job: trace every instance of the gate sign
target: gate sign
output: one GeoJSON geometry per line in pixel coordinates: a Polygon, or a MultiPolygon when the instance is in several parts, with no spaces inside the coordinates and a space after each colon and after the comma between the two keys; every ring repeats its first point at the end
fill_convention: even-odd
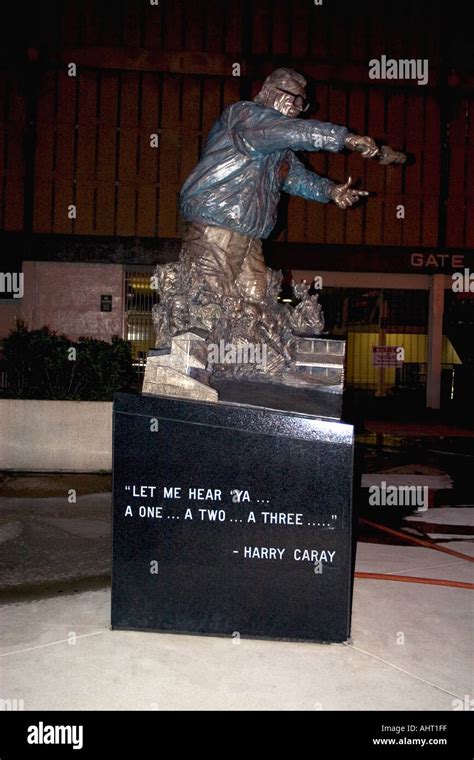
{"type": "Polygon", "coordinates": [[[372,346],[372,367],[400,367],[403,365],[404,357],[404,347],[402,346],[397,347],[387,346],[372,346]]]}

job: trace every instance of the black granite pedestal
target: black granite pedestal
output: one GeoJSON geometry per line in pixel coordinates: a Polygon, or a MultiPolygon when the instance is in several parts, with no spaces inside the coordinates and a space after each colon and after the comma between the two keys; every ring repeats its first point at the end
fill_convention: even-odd
{"type": "Polygon", "coordinates": [[[240,404],[199,402],[164,397],[117,394],[114,404],[114,481],[112,627],[116,629],[144,629],[173,632],[334,642],[347,641],[350,628],[351,551],[351,504],[353,445],[353,427],[333,419],[240,404]]]}

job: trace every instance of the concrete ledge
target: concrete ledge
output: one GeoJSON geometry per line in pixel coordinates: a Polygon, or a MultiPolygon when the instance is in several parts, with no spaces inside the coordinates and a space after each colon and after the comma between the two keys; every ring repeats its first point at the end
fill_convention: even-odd
{"type": "Polygon", "coordinates": [[[112,402],[0,399],[1,434],[0,439],[0,469],[20,471],[86,472],[111,471],[112,463],[112,402]]]}

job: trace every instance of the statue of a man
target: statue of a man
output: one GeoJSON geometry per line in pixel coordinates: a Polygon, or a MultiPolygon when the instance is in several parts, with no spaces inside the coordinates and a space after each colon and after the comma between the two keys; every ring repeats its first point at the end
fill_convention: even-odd
{"type": "Polygon", "coordinates": [[[351,188],[351,178],[343,184],[336,184],[305,168],[293,151],[340,151],[347,148],[370,158],[380,152],[372,137],[351,135],[346,127],[320,121],[297,119],[306,109],[306,79],[291,68],[279,68],[268,77],[253,102],[243,101],[228,106],[213,125],[200,160],[182,187],[180,202],[184,225],[180,262],[173,265],[173,278],[165,277],[158,266],[157,275],[160,303],[155,309],[154,316],[158,346],[167,344],[178,331],[196,328],[204,329],[212,342],[222,338],[233,341],[232,325],[245,304],[254,306],[254,329],[248,340],[258,340],[263,334],[276,346],[281,345],[280,358],[271,365],[278,368],[291,362],[286,346],[291,329],[291,314],[276,302],[274,277],[264,263],[261,240],[268,237],[276,222],[278,202],[282,191],[322,203],[334,202],[344,210],[369,193],[351,188]],[[171,303],[180,301],[180,310],[173,309],[171,303]],[[271,313],[279,308],[283,314],[271,313]]]}
{"type": "Polygon", "coordinates": [[[265,295],[267,280],[260,240],[268,237],[276,222],[278,202],[282,191],[322,203],[333,201],[341,208],[347,208],[368,192],[350,188],[350,181],[340,186],[306,169],[293,151],[339,151],[345,148],[360,151],[365,158],[375,156],[379,150],[371,138],[349,134],[347,127],[319,121],[297,119],[306,106],[306,81],[302,75],[290,69],[280,68],[268,76],[254,102],[240,101],[226,108],[211,130],[201,159],[184,184],[181,193],[181,211],[186,223],[182,242],[192,242],[188,262],[193,262],[212,288],[218,286],[229,292],[234,290],[234,282],[245,300],[261,303],[265,295]]]}

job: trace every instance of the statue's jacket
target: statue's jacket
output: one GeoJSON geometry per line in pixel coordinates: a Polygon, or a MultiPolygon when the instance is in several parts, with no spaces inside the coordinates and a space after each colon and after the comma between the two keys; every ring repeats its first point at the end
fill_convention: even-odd
{"type": "Polygon", "coordinates": [[[277,207],[281,191],[324,203],[328,202],[332,182],[305,168],[294,152],[323,150],[336,152],[342,149],[348,131],[346,127],[320,121],[289,118],[275,110],[254,102],[242,101],[227,107],[213,126],[199,162],[183,185],[180,198],[181,211],[185,220],[227,228],[255,238],[267,238],[276,223],[277,207]]]}

